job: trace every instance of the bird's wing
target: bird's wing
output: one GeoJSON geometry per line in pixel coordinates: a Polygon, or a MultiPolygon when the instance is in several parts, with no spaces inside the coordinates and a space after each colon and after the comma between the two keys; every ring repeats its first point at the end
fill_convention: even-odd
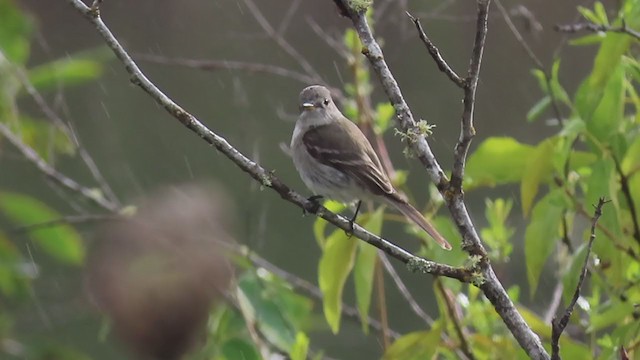
{"type": "Polygon", "coordinates": [[[333,167],[349,176],[376,195],[393,194],[395,191],[389,179],[385,173],[377,156],[371,145],[359,128],[346,118],[339,121],[344,121],[344,127],[331,123],[311,128],[306,131],[302,139],[308,153],[322,164],[333,167]],[[358,147],[358,141],[365,145],[358,147]]]}

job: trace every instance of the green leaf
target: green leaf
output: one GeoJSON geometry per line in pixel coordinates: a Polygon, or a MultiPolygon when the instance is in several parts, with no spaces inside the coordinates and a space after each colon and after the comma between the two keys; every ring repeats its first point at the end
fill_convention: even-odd
{"type": "MultiPolygon", "coordinates": [[[[618,34],[609,32],[603,40],[595,59],[592,71],[588,78],[580,85],[575,97],[575,107],[582,118],[589,123],[595,110],[600,103],[606,87],[615,71],[619,71],[619,65],[624,54],[628,51],[633,39],[625,34],[618,34]]],[[[634,6],[626,4],[624,17],[626,21],[626,25],[632,28],[637,28],[640,24],[640,8],[636,2],[634,6]]],[[[620,25],[621,21],[617,19],[614,25],[620,25]]],[[[594,15],[593,21],[597,23],[597,17],[594,15]]],[[[594,135],[599,135],[594,132],[594,135]]]]}
{"type": "Polygon", "coordinates": [[[395,110],[393,106],[389,103],[379,103],[376,107],[376,114],[375,118],[374,129],[375,133],[379,135],[383,134],[390,128],[391,124],[391,120],[395,115],[395,110]]]}
{"type": "Polygon", "coordinates": [[[609,21],[604,6],[600,1],[596,1],[594,4],[594,11],[596,16],[598,20],[596,23],[605,25],[609,25],[609,21]]]}
{"type": "Polygon", "coordinates": [[[587,121],[587,129],[593,137],[601,141],[605,141],[613,134],[618,131],[621,123],[624,119],[624,94],[625,90],[624,79],[625,75],[622,66],[618,66],[611,74],[601,95],[596,103],[589,104],[589,109],[594,109],[587,121]]]}
{"type": "Polygon", "coordinates": [[[481,234],[482,238],[487,244],[491,250],[490,254],[491,260],[506,261],[511,253],[513,246],[510,240],[516,230],[507,224],[507,221],[513,205],[511,198],[506,200],[499,198],[494,201],[490,199],[485,199],[485,213],[489,226],[481,229],[481,234]]]}
{"type": "Polygon", "coordinates": [[[15,133],[20,135],[23,142],[32,148],[44,159],[48,162],[53,161],[54,157],[57,153],[71,155],[75,153],[75,147],[68,135],[63,130],[48,122],[35,120],[21,115],[19,121],[11,128],[15,133]]]}
{"type": "Polygon", "coordinates": [[[15,245],[8,240],[2,232],[0,232],[0,292],[6,296],[18,296],[26,294],[26,291],[28,287],[28,281],[33,277],[25,269],[22,257],[15,245]]]}
{"type": "MultiPolygon", "coordinates": [[[[572,359],[587,359],[591,358],[591,351],[587,346],[572,339],[568,336],[560,336],[560,347],[563,358],[572,359]]],[[[532,311],[522,306],[517,306],[517,310],[521,314],[525,321],[536,334],[551,334],[550,324],[547,323],[540,317],[532,311]]]]}
{"type": "MultiPolygon", "coordinates": [[[[353,273],[357,306],[360,316],[364,333],[368,334],[368,315],[370,306],[377,255],[377,248],[362,241],[358,241],[358,247],[359,251],[356,257],[355,265],[353,273]]],[[[374,234],[381,234],[384,214],[384,207],[382,206],[369,216],[367,223],[362,225],[374,234]]]]}
{"type": "Polygon", "coordinates": [[[530,295],[533,295],[536,291],[540,275],[547,258],[553,253],[558,236],[558,232],[562,217],[563,209],[562,203],[563,199],[561,189],[558,189],[549,193],[540,200],[533,208],[531,219],[526,228],[525,235],[525,254],[527,273],[527,277],[529,284],[530,295]]]}
{"type": "Polygon", "coordinates": [[[342,294],[345,282],[354,265],[355,254],[358,240],[352,237],[348,237],[342,229],[337,229],[333,233],[327,240],[319,264],[319,286],[323,296],[323,309],[325,317],[333,332],[335,334],[339,331],[342,305],[342,294]]]}
{"type": "Polygon", "coordinates": [[[546,96],[541,99],[535,104],[532,107],[528,112],[526,116],[528,122],[532,122],[536,120],[544,113],[551,103],[551,98],[548,96],[546,96]]]}
{"type": "Polygon", "coordinates": [[[554,137],[545,140],[538,144],[533,152],[526,158],[517,159],[525,163],[525,167],[522,178],[521,185],[521,196],[522,208],[524,216],[528,216],[529,211],[537,194],[540,183],[545,179],[549,178],[553,169],[553,156],[558,139],[554,137]]]}
{"type": "Polygon", "coordinates": [[[548,86],[548,85],[545,72],[539,69],[533,69],[532,68],[531,73],[536,79],[538,83],[538,85],[541,90],[545,95],[549,95],[548,86]]]}
{"type": "Polygon", "coordinates": [[[465,179],[470,187],[489,186],[519,182],[522,178],[526,163],[522,160],[530,157],[534,149],[532,146],[520,143],[515,139],[507,137],[491,137],[482,142],[476,150],[470,157],[468,161],[465,175],[465,179]]]}
{"type": "Polygon", "coordinates": [[[70,57],[65,58],[47,63],[36,67],[29,70],[28,74],[30,81],[35,88],[41,91],[54,89],[60,86],[69,86],[81,84],[98,79],[103,74],[103,65],[99,62],[95,60],[70,57]]]}
{"type": "Polygon", "coordinates": [[[582,6],[578,6],[577,9],[580,14],[587,20],[590,22],[597,24],[599,23],[599,19],[597,15],[591,10],[582,6]]]}
{"type": "Polygon", "coordinates": [[[9,61],[18,64],[24,64],[28,58],[30,49],[30,35],[32,31],[32,23],[17,6],[15,1],[9,0],[0,0],[0,50],[9,61]]]}
{"type": "Polygon", "coordinates": [[[628,148],[624,157],[621,163],[622,170],[625,174],[629,174],[632,171],[636,171],[640,166],[640,136],[637,136],[628,148]]]}
{"type": "Polygon", "coordinates": [[[570,39],[569,44],[573,46],[585,46],[594,45],[602,43],[603,39],[605,39],[606,35],[601,33],[597,33],[595,34],[591,34],[585,35],[574,39],[570,39]]]}
{"type": "Polygon", "coordinates": [[[551,76],[549,81],[551,85],[551,95],[553,95],[553,98],[559,100],[563,103],[570,106],[571,102],[567,93],[561,85],[559,81],[559,77],[560,59],[556,59],[552,65],[551,76]]]}
{"type": "Polygon", "coordinates": [[[242,339],[235,338],[225,342],[222,346],[221,351],[224,357],[228,360],[242,359],[243,360],[260,360],[261,357],[254,345],[242,339]]]}
{"type": "MultiPolygon", "coordinates": [[[[83,263],[85,255],[85,250],[81,238],[74,228],[64,223],[61,223],[46,227],[43,227],[29,231],[29,236],[38,247],[48,254],[60,261],[68,264],[79,265],[83,263]]],[[[31,197],[21,194],[4,192],[0,194],[0,209],[10,221],[11,221],[17,226],[26,226],[58,219],[62,217],[58,213],[39,201],[31,197]]]]}
{"type": "Polygon", "coordinates": [[[603,309],[599,309],[591,314],[589,328],[588,326],[587,332],[592,332],[601,330],[609,327],[615,324],[622,324],[626,322],[625,319],[628,319],[632,317],[634,312],[634,304],[627,301],[620,301],[615,299],[603,309]]]}
{"type": "Polygon", "coordinates": [[[296,336],[296,340],[289,354],[291,360],[306,360],[308,352],[309,346],[309,338],[303,332],[298,332],[296,336]]]}
{"type": "Polygon", "coordinates": [[[279,308],[273,300],[273,296],[266,296],[262,282],[253,274],[247,273],[239,280],[237,291],[239,305],[248,322],[255,322],[259,330],[267,339],[272,344],[282,351],[288,352],[295,341],[295,333],[285,319],[279,308]]]}
{"type": "Polygon", "coordinates": [[[435,323],[433,327],[428,331],[419,331],[406,334],[396,340],[386,351],[383,357],[383,360],[415,360],[432,359],[435,355],[439,345],[440,345],[441,327],[440,323],[435,323]]]}
{"type": "MultiPolygon", "coordinates": [[[[316,241],[321,249],[324,248],[327,238],[325,234],[328,222],[322,218],[318,217],[315,221],[313,227],[313,231],[316,241]]],[[[335,201],[325,201],[323,206],[332,212],[337,213],[343,210],[346,206],[342,203],[335,201]]]]}

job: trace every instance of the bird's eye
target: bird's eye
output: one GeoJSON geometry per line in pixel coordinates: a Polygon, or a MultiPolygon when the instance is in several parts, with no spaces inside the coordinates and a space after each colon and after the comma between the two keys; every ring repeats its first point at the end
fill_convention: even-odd
{"type": "Polygon", "coordinates": [[[325,106],[329,104],[330,102],[330,100],[329,99],[325,99],[323,102],[323,103],[325,106]]]}

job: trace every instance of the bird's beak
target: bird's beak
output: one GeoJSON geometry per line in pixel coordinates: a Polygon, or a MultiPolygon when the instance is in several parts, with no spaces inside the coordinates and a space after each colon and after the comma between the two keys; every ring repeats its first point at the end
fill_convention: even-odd
{"type": "Polygon", "coordinates": [[[310,110],[316,107],[315,106],[313,103],[312,103],[303,103],[302,106],[303,109],[306,110],[310,110]]]}

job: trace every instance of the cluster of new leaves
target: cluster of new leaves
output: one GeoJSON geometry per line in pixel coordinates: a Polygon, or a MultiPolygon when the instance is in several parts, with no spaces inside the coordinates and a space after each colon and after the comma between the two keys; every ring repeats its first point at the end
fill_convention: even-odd
{"type": "MultiPolygon", "coordinates": [[[[590,288],[579,303],[583,312],[574,318],[575,325],[595,340],[587,346],[602,352],[602,359],[610,358],[622,348],[636,350],[640,341],[640,328],[638,306],[640,302],[640,237],[638,209],[640,193],[640,101],[637,90],[640,79],[640,63],[634,53],[639,41],[628,34],[605,32],[582,37],[572,41],[573,46],[598,46],[592,69],[572,96],[560,85],[561,63],[557,58],[548,74],[538,69],[533,71],[544,96],[527,115],[528,121],[535,121],[551,114],[550,127],[555,133],[535,145],[528,145],[507,137],[490,138],[481,143],[470,158],[467,170],[466,189],[519,183],[522,211],[528,221],[525,233],[526,268],[530,294],[535,294],[545,265],[554,260],[564,283],[564,300],[568,301],[574,292],[586,249],[586,230],[593,205],[602,195],[611,201],[598,225],[594,250],[596,258],[592,267],[590,288]]],[[[640,1],[625,1],[612,18],[608,17],[603,5],[597,1],[593,9],[579,8],[586,21],[601,25],[640,27],[640,1]]]]}

